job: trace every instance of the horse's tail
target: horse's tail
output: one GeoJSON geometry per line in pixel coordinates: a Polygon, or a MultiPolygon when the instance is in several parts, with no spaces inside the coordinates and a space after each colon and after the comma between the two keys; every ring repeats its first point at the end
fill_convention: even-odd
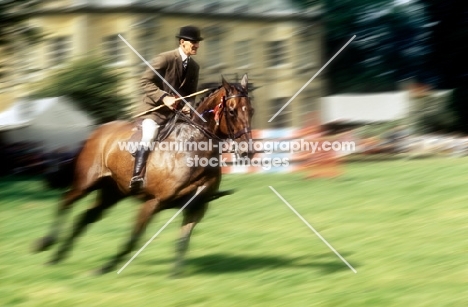
{"type": "Polygon", "coordinates": [[[67,188],[72,184],[76,165],[77,160],[78,156],[82,149],[84,145],[83,143],[76,152],[71,154],[67,157],[52,157],[50,164],[46,172],[45,176],[45,180],[48,188],[53,189],[63,189],[67,188]]]}

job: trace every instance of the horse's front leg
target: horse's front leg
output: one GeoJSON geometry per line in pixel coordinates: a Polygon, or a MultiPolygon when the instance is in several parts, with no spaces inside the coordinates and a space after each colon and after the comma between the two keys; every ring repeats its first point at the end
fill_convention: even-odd
{"type": "Polygon", "coordinates": [[[181,234],[176,245],[176,256],[174,270],[171,276],[175,278],[180,276],[182,272],[182,268],[185,255],[187,251],[191,235],[195,226],[203,217],[207,209],[208,205],[207,203],[202,203],[199,207],[195,208],[191,208],[188,210],[184,211],[184,216],[181,228],[181,234]]]}
{"type": "Polygon", "coordinates": [[[102,274],[107,273],[114,269],[120,263],[122,259],[126,256],[135,248],[136,244],[141,236],[144,232],[148,224],[153,216],[161,210],[159,201],[155,199],[151,199],[143,204],[139,213],[138,218],[135,225],[130,238],[126,243],[121,251],[116,255],[106,264],[102,268],[95,272],[95,274],[102,274]]]}

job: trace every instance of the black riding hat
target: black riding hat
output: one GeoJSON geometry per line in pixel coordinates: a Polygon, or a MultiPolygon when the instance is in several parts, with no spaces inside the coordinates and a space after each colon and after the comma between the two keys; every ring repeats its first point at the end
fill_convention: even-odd
{"type": "Polygon", "coordinates": [[[180,28],[180,31],[178,35],[176,35],[177,38],[192,41],[202,41],[203,39],[200,35],[200,29],[194,26],[185,26],[180,28]]]}

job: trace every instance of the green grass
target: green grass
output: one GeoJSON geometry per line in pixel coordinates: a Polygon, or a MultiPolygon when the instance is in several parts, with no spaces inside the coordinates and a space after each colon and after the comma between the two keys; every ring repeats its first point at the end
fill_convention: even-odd
{"type": "MultiPolygon", "coordinates": [[[[223,178],[222,189],[237,188],[237,193],[213,202],[203,221],[195,230],[188,255],[183,278],[174,280],[168,278],[172,268],[174,253],[174,242],[178,235],[179,216],[119,275],[114,272],[101,277],[90,277],[89,272],[101,266],[126,240],[138,209],[138,202],[129,198],[110,211],[104,219],[92,226],[78,242],[70,258],[57,266],[49,267],[42,265],[51,257],[51,251],[33,255],[29,250],[34,240],[46,233],[59,196],[57,192],[45,190],[38,179],[0,181],[0,306],[293,306],[468,306],[468,261],[468,159],[429,159],[425,160],[353,163],[345,166],[345,174],[338,179],[302,180],[301,174],[279,175],[230,175],[223,178]],[[358,271],[355,275],[267,186],[272,186],[358,271]]],[[[176,211],[164,212],[153,221],[140,245],[144,244],[176,211]]],[[[93,201],[91,194],[74,208],[74,218],[93,201]]]]}

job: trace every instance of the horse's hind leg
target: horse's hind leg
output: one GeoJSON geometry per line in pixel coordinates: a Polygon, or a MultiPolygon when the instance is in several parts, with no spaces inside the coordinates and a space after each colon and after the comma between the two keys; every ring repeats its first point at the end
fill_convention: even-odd
{"type": "Polygon", "coordinates": [[[83,197],[87,194],[84,190],[74,188],[67,192],[64,196],[58,207],[54,222],[52,224],[49,234],[39,239],[35,244],[33,251],[38,252],[44,251],[48,249],[56,243],[58,236],[60,232],[63,221],[73,204],[78,200],[83,197]]]}
{"type": "Polygon", "coordinates": [[[56,242],[58,237],[61,232],[61,228],[65,217],[72,207],[74,203],[87,195],[92,191],[96,189],[101,181],[100,172],[98,171],[100,168],[95,159],[90,159],[89,156],[94,157],[95,153],[86,148],[91,146],[85,146],[83,150],[76,159],[76,163],[73,172],[69,175],[73,178],[70,190],[65,194],[60,203],[54,220],[51,227],[49,234],[39,240],[35,245],[34,251],[45,251],[56,242]],[[90,172],[91,168],[94,172],[90,172]]]}
{"type": "Polygon", "coordinates": [[[181,275],[182,268],[184,257],[186,253],[188,248],[191,235],[196,225],[203,217],[207,209],[207,202],[200,206],[202,207],[197,207],[196,210],[190,210],[184,211],[184,216],[182,224],[180,237],[176,245],[176,259],[173,274],[172,272],[172,277],[177,277],[181,275]]]}
{"type": "Polygon", "coordinates": [[[126,243],[121,251],[116,255],[107,263],[100,269],[94,273],[99,274],[103,274],[109,272],[115,268],[121,261],[127,255],[135,248],[136,244],[141,236],[144,232],[148,224],[153,216],[161,210],[159,201],[155,199],[151,199],[144,203],[140,210],[138,217],[130,238],[126,243]]]}
{"type": "Polygon", "coordinates": [[[66,254],[70,251],[77,237],[87,228],[90,223],[93,223],[101,219],[104,211],[110,208],[125,196],[119,191],[119,190],[116,184],[109,178],[103,178],[100,187],[95,204],[84,212],[79,219],[74,225],[72,233],[66,239],[50,263],[53,264],[57,263],[65,258],[66,254]]]}

